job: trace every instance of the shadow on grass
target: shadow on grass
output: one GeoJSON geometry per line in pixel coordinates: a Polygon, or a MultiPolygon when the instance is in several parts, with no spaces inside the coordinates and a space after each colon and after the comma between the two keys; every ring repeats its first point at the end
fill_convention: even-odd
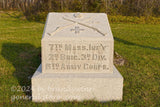
{"type": "MultiPolygon", "coordinates": [[[[23,44],[9,43],[5,43],[2,45],[2,49],[1,53],[4,58],[10,62],[11,62],[15,69],[14,73],[13,71],[13,76],[17,78],[18,81],[20,86],[24,86],[28,88],[29,87],[31,86],[31,78],[33,74],[39,65],[40,63],[40,54],[39,56],[40,50],[40,46],[39,48],[35,48],[33,45],[25,43],[23,44]]],[[[25,91],[24,89],[25,94],[30,96],[31,95],[31,91],[30,89],[26,89],[25,91]]]]}
{"type": "Polygon", "coordinates": [[[127,41],[116,37],[114,37],[114,40],[121,42],[127,45],[131,45],[138,46],[144,48],[146,48],[156,50],[160,50],[160,48],[158,47],[154,47],[141,45],[127,41]]]}

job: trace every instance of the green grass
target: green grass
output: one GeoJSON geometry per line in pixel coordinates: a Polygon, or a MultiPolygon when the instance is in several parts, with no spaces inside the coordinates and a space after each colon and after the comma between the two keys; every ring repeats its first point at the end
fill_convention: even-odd
{"type": "Polygon", "coordinates": [[[117,52],[126,59],[128,63],[123,66],[116,66],[124,78],[123,101],[117,101],[102,103],[94,101],[90,101],[78,102],[75,101],[71,102],[47,103],[34,103],[30,100],[19,100],[11,101],[14,95],[16,96],[31,95],[31,92],[16,91],[12,90],[13,86],[31,86],[31,81],[28,77],[32,76],[35,71],[41,62],[39,54],[41,50],[41,38],[43,31],[44,23],[34,22],[30,22],[21,17],[19,13],[15,12],[0,12],[0,106],[17,106],[15,105],[24,106],[58,106],[86,106],[90,107],[97,106],[115,106],[113,107],[122,106],[127,106],[132,107],[143,106],[148,107],[153,106],[157,107],[160,106],[160,44],[160,25],[142,24],[122,24],[115,23],[110,25],[114,36],[115,42],[115,46],[114,47],[117,52]]]}

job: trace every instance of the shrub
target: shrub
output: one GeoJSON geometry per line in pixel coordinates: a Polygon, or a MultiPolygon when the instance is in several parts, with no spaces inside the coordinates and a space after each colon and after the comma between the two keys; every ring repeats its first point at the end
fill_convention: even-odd
{"type": "Polygon", "coordinates": [[[140,16],[142,17],[132,16],[126,16],[118,15],[114,16],[110,15],[107,17],[109,17],[109,21],[112,23],[129,23],[144,24],[160,24],[160,17],[148,17],[140,16]]]}

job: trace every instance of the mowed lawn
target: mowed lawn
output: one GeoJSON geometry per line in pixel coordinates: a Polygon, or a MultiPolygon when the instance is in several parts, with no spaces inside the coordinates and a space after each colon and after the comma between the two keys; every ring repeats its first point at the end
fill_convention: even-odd
{"type": "Polygon", "coordinates": [[[140,24],[131,24],[117,23],[111,24],[111,27],[115,41],[114,42],[114,50],[124,58],[128,62],[123,66],[117,66],[117,68],[120,72],[124,78],[123,101],[114,101],[102,103],[94,101],[89,101],[79,102],[75,101],[71,102],[44,103],[33,103],[30,99],[31,92],[30,91],[31,80],[30,79],[33,74],[41,62],[40,58],[41,46],[41,38],[43,31],[44,23],[36,22],[30,22],[22,17],[16,12],[2,12],[1,10],[0,15],[0,106],[10,106],[8,105],[17,106],[15,105],[24,106],[58,106],[69,106],[67,107],[76,106],[86,106],[90,107],[97,106],[114,106],[112,107],[123,106],[136,107],[141,106],[150,107],[154,106],[156,107],[160,106],[160,25],[140,24]]]}

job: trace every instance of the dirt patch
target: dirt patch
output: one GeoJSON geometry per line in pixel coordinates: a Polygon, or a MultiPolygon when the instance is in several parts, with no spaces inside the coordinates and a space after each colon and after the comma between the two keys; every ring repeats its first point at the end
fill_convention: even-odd
{"type": "Polygon", "coordinates": [[[120,55],[116,52],[114,52],[114,63],[115,65],[124,66],[127,62],[127,60],[125,59],[120,55]]]}

